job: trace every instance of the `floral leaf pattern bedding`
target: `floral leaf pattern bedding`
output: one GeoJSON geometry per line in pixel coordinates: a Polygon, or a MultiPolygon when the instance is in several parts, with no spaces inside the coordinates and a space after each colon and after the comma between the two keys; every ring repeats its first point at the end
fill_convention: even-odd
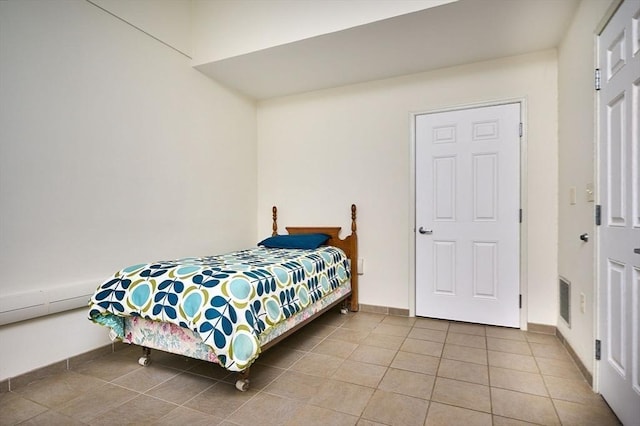
{"type": "Polygon", "coordinates": [[[308,306],[323,298],[350,279],[349,260],[341,249],[325,246],[314,250],[296,249],[277,249],[260,247],[221,255],[133,265],[118,271],[98,288],[90,300],[89,318],[95,322],[110,327],[121,340],[124,336],[123,317],[136,316],[151,320],[170,323],[193,330],[215,353],[220,364],[232,371],[241,371],[247,368],[260,353],[259,336],[308,306]]]}

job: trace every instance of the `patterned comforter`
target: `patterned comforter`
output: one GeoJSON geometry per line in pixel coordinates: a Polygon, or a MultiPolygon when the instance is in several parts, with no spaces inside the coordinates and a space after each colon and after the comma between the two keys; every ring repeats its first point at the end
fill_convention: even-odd
{"type": "Polygon", "coordinates": [[[325,246],[314,250],[257,248],[221,255],[133,265],[118,271],[98,288],[90,301],[89,317],[92,321],[112,328],[119,338],[124,338],[123,317],[137,316],[156,321],[167,322],[193,330],[200,336],[203,342],[212,348],[222,366],[232,371],[241,371],[247,368],[260,353],[259,336],[314,302],[318,301],[350,279],[349,260],[341,249],[325,246]]]}

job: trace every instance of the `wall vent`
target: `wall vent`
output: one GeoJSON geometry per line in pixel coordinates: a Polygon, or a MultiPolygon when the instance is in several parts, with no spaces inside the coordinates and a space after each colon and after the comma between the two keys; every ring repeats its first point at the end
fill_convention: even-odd
{"type": "Polygon", "coordinates": [[[559,306],[561,319],[562,318],[570,328],[571,325],[570,314],[570,291],[571,283],[563,277],[559,277],[559,296],[560,302],[559,306]]]}

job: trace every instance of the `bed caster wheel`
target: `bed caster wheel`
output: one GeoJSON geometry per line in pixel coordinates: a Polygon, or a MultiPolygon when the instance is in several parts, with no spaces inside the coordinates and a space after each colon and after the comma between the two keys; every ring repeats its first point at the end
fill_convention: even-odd
{"type": "Polygon", "coordinates": [[[246,392],[249,388],[249,380],[247,379],[238,379],[235,384],[236,389],[242,392],[246,392]]]}
{"type": "Polygon", "coordinates": [[[146,356],[143,356],[139,358],[138,362],[141,366],[145,366],[149,365],[150,361],[150,358],[146,356]]]}
{"type": "Polygon", "coordinates": [[[340,312],[343,315],[347,315],[348,313],[348,309],[346,308],[342,308],[341,307],[340,312]]]}

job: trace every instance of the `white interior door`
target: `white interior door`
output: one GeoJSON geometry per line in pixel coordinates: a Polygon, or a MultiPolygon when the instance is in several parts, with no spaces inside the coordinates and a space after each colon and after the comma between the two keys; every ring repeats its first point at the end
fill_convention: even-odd
{"type": "Polygon", "coordinates": [[[519,304],[520,140],[520,104],[511,104],[418,115],[415,122],[416,170],[416,315],[503,326],[519,327],[519,304]]]}
{"type": "Polygon", "coordinates": [[[599,37],[598,58],[601,74],[601,89],[599,93],[599,200],[601,207],[601,225],[598,230],[599,308],[599,335],[601,343],[601,360],[598,365],[598,389],[624,425],[640,424],[640,255],[634,250],[640,250],[640,145],[639,139],[640,95],[640,1],[626,0],[619,8],[599,37]]]}

